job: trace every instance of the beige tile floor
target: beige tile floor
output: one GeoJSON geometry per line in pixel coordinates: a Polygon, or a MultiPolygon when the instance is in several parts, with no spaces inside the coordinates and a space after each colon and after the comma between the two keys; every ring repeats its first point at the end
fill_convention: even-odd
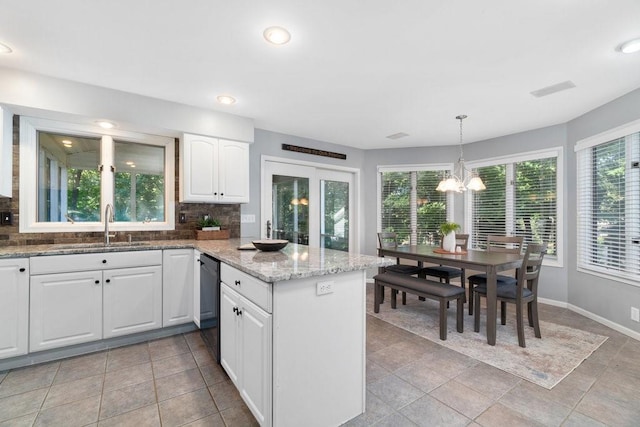
{"type": "MultiPolygon", "coordinates": [[[[640,426],[640,342],[566,309],[541,305],[541,319],[606,335],[611,337],[579,367],[552,390],[548,390],[448,349],[372,317],[367,317],[367,413],[348,422],[347,426],[519,426],[640,426]]],[[[0,426],[183,426],[249,426],[257,424],[229,379],[207,351],[199,334],[195,332],[113,350],[0,373],[0,426]]],[[[512,318],[505,327],[514,327],[512,318]]]]}
{"type": "Polygon", "coordinates": [[[0,373],[0,426],[136,426],[251,426],[258,425],[224,371],[217,365],[204,344],[199,331],[68,359],[0,373]]]}

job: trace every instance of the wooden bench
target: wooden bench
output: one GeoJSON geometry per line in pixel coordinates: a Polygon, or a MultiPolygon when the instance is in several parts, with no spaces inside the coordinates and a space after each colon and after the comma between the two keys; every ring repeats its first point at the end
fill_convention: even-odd
{"type": "Polygon", "coordinates": [[[463,318],[465,290],[458,286],[406,275],[390,273],[382,273],[374,276],[375,285],[374,294],[374,312],[378,314],[384,287],[391,287],[391,308],[396,309],[396,298],[397,292],[404,292],[430,299],[439,301],[439,316],[440,340],[446,340],[447,334],[447,303],[453,300],[457,300],[457,331],[463,333],[463,318]]]}

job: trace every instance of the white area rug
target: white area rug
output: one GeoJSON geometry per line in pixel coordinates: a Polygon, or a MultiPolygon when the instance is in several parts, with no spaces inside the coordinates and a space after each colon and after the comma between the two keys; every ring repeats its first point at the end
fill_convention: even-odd
{"type": "Polygon", "coordinates": [[[371,286],[367,294],[367,313],[394,325],[473,358],[520,377],[546,388],[551,389],[570,373],[609,337],[603,336],[548,322],[540,322],[542,339],[535,338],[533,330],[525,319],[525,332],[526,348],[519,348],[516,329],[515,310],[513,304],[508,305],[507,325],[501,325],[498,313],[497,337],[495,346],[488,345],[486,339],[486,312],[482,307],[480,333],[473,332],[473,316],[469,316],[465,304],[464,333],[456,332],[455,303],[448,309],[447,331],[447,341],[439,340],[438,305],[436,301],[419,301],[416,296],[407,295],[407,305],[403,307],[399,294],[397,309],[391,310],[390,299],[386,294],[384,303],[380,307],[380,313],[373,313],[373,294],[371,286]]]}

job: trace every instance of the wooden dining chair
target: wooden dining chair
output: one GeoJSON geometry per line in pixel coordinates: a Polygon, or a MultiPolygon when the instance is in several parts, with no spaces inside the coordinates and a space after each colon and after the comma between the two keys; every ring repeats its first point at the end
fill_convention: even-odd
{"type": "MultiPolygon", "coordinates": [[[[423,268],[419,274],[420,277],[427,277],[425,276],[437,277],[441,283],[443,282],[449,284],[452,279],[460,277],[461,287],[465,289],[465,270],[461,268],[450,267],[448,266],[439,265],[437,266],[431,266],[423,268]]],[[[469,234],[456,234],[456,247],[459,246],[462,250],[466,251],[468,247],[469,234]]],[[[471,298],[471,293],[469,293],[469,298],[471,298]]],[[[465,300],[466,302],[466,295],[465,300]]]]}
{"type": "MultiPolygon", "coordinates": [[[[419,274],[422,269],[416,265],[401,264],[400,258],[396,258],[396,264],[384,267],[384,271],[402,274],[413,275],[419,274]]],[[[379,232],[377,235],[380,248],[389,248],[394,249],[398,247],[397,238],[397,234],[394,232],[379,232]]],[[[383,301],[384,297],[384,287],[381,287],[380,301],[383,301]]],[[[402,292],[402,301],[403,305],[406,304],[406,293],[402,292]]]]}
{"type": "MultiPolygon", "coordinates": [[[[514,303],[516,307],[516,316],[519,347],[526,347],[525,343],[523,317],[523,305],[527,304],[527,309],[529,326],[534,328],[535,337],[541,338],[541,333],[539,323],[537,304],[538,282],[543,259],[546,252],[547,244],[537,244],[529,243],[516,282],[497,287],[497,298],[501,305],[501,324],[506,325],[506,311],[507,303],[514,303]]],[[[474,331],[479,333],[480,315],[480,297],[487,295],[487,288],[486,284],[473,287],[473,299],[475,300],[476,310],[474,314],[474,331]]]]}
{"type": "MultiPolygon", "coordinates": [[[[507,236],[489,235],[487,238],[487,246],[486,251],[493,252],[521,254],[524,237],[520,236],[507,236]]],[[[469,315],[473,315],[473,309],[474,301],[472,296],[474,287],[480,285],[486,285],[487,278],[485,273],[472,275],[468,278],[469,284],[469,300],[468,309],[469,315]]],[[[514,277],[503,275],[497,275],[497,286],[508,284],[514,285],[518,280],[514,277]]]]}

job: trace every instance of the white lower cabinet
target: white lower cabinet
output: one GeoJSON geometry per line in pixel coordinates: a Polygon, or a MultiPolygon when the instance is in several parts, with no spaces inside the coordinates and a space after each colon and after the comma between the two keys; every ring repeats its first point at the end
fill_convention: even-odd
{"type": "Polygon", "coordinates": [[[29,299],[29,266],[28,259],[17,258],[13,259],[0,260],[0,306],[0,359],[10,357],[22,355],[28,353],[28,321],[29,299]]]}
{"type": "Polygon", "coordinates": [[[64,273],[39,275],[31,277],[30,330],[30,351],[39,351],[102,339],[102,271],[88,271],[84,272],[64,273]]]}
{"type": "Polygon", "coordinates": [[[99,254],[59,255],[31,258],[29,332],[29,352],[35,352],[155,329],[162,327],[162,251],[142,251],[138,252],[118,252],[99,254]],[[90,266],[102,266],[102,269],[90,269],[90,266]]]}
{"type": "Polygon", "coordinates": [[[243,399],[259,423],[264,426],[272,425],[272,315],[268,313],[232,289],[226,284],[222,282],[221,287],[220,320],[221,345],[221,363],[224,368],[238,389],[243,399]]]}
{"type": "Polygon", "coordinates": [[[194,301],[195,281],[194,275],[196,271],[194,267],[194,249],[169,249],[163,251],[163,277],[162,284],[163,306],[163,313],[162,326],[164,327],[186,323],[194,321],[194,301]]]}
{"type": "Polygon", "coordinates": [[[108,338],[161,328],[162,324],[162,266],[149,266],[143,267],[103,271],[103,338],[108,338]]]}

